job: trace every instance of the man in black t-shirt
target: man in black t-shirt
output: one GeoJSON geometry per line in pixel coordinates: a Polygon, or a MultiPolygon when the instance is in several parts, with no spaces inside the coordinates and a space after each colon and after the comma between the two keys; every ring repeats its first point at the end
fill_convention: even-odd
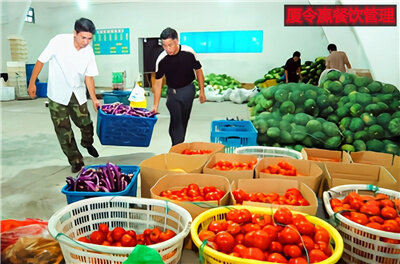
{"type": "Polygon", "coordinates": [[[299,51],[295,51],[293,54],[293,57],[288,59],[284,67],[285,71],[285,81],[286,83],[290,82],[294,82],[297,83],[301,77],[301,73],[300,75],[301,69],[301,62],[300,55],[301,55],[299,51]]]}
{"type": "Polygon", "coordinates": [[[200,89],[199,97],[200,103],[204,103],[206,99],[204,91],[204,77],[200,62],[197,59],[193,49],[187,46],[179,44],[178,35],[174,29],[170,28],[165,28],[160,36],[164,50],[158,57],[156,63],[156,73],[154,85],[154,103],[152,111],[158,112],[158,106],[161,94],[162,82],[163,75],[166,77],[166,83],[168,87],[167,94],[167,100],[166,104],[170,114],[170,119],[169,132],[173,146],[174,145],[184,142],[187,127],[196,91],[193,82],[197,76],[200,89]]]}

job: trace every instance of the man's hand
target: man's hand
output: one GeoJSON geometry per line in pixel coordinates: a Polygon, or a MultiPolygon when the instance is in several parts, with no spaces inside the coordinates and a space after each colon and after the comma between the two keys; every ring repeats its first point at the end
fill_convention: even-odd
{"type": "Polygon", "coordinates": [[[101,107],[101,103],[96,99],[94,100],[92,100],[93,106],[95,111],[97,112],[100,107],[101,107]]]}
{"type": "Polygon", "coordinates": [[[33,84],[29,84],[28,89],[28,94],[30,98],[34,99],[36,96],[36,86],[34,82],[33,84]]]}
{"type": "Polygon", "coordinates": [[[200,92],[199,95],[199,100],[201,104],[205,102],[206,102],[206,97],[204,92],[200,92]]]}
{"type": "Polygon", "coordinates": [[[153,106],[150,111],[152,113],[159,114],[158,111],[158,107],[157,106],[153,106]]]}

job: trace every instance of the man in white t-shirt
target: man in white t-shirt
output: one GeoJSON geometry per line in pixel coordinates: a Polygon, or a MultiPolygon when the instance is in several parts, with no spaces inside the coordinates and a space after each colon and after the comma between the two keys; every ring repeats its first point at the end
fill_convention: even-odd
{"type": "Polygon", "coordinates": [[[93,140],[94,130],[87,106],[86,87],[92,100],[93,106],[96,111],[100,107],[100,103],[96,97],[93,77],[98,75],[98,71],[93,50],[91,46],[89,45],[95,32],[95,26],[91,20],[84,18],[76,20],[73,34],[60,34],[51,39],[47,46],[40,55],[34,67],[28,88],[28,93],[31,98],[35,98],[36,94],[36,87],[35,82],[43,67],[44,63],[49,62],[49,66],[47,96],[48,96],[50,113],[59,142],[64,153],[68,158],[73,173],[78,172],[84,165],[83,159],[82,155],[78,149],[71,126],[70,118],[78,128],[80,128],[82,136],[81,145],[87,149],[90,155],[97,157],[99,156],[96,150],[93,146],[93,140]]]}

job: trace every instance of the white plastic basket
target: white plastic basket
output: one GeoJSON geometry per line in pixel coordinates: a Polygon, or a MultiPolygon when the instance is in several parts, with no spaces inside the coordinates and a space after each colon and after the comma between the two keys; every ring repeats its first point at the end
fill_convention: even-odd
{"type": "Polygon", "coordinates": [[[259,160],[266,157],[287,157],[301,160],[303,158],[301,153],[297,151],[285,148],[274,147],[260,146],[249,146],[247,147],[239,147],[234,150],[235,155],[236,154],[245,154],[257,156],[259,160]]]}
{"type": "Polygon", "coordinates": [[[396,233],[377,230],[358,224],[346,218],[340,214],[335,214],[330,204],[330,200],[334,198],[343,199],[351,192],[356,192],[364,195],[367,194],[374,196],[374,194],[382,193],[387,195],[391,199],[400,199],[400,193],[392,190],[381,188],[371,185],[359,184],[361,185],[343,185],[335,187],[323,193],[323,202],[332,222],[337,223],[337,229],[341,235],[345,244],[342,259],[347,263],[367,264],[376,263],[400,264],[400,244],[392,244],[381,241],[381,238],[387,238],[400,240],[400,234],[396,233]]]}
{"type": "Polygon", "coordinates": [[[87,263],[96,264],[120,264],[128,258],[129,254],[133,251],[134,247],[115,247],[98,245],[82,242],[75,240],[81,237],[90,235],[90,233],[98,229],[99,223],[106,223],[112,229],[118,226],[128,229],[132,229],[141,234],[147,228],[159,227],[161,230],[170,229],[176,233],[176,236],[166,241],[156,244],[147,246],[158,251],[163,259],[165,263],[179,263],[181,256],[184,238],[189,234],[192,218],[188,211],[176,204],[161,200],[137,198],[133,197],[116,196],[112,197],[108,196],[85,199],[68,205],[56,212],[50,219],[48,223],[48,228],[50,233],[60,244],[63,255],[66,263],[81,264],[87,263]]]}

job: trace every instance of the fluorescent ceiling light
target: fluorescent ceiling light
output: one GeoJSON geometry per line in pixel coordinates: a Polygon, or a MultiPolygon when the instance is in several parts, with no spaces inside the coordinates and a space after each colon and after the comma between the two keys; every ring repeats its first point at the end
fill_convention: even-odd
{"type": "Polygon", "coordinates": [[[87,10],[88,8],[88,0],[76,0],[78,1],[78,5],[81,10],[87,10]]]}

